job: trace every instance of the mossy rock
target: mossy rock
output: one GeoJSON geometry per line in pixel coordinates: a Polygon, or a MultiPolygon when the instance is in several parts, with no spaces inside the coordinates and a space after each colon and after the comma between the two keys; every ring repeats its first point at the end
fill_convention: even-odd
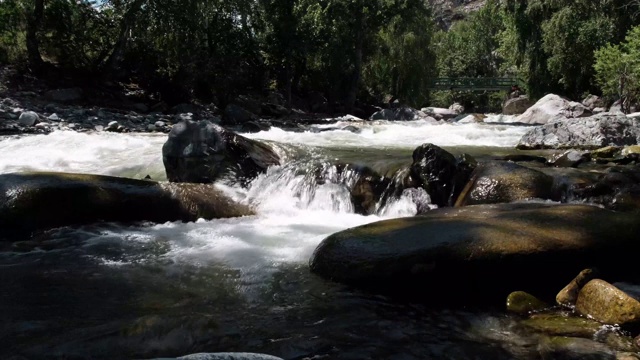
{"type": "Polygon", "coordinates": [[[616,352],[605,344],[588,339],[571,337],[547,337],[542,340],[538,346],[538,350],[542,359],[567,360],[616,360],[616,352]]]}
{"type": "Polygon", "coordinates": [[[96,175],[35,172],[35,173],[0,174],[0,238],[23,238],[36,231],[63,226],[94,223],[103,221],[128,223],[143,221],[148,221],[161,223],[168,221],[194,221],[200,218],[206,219],[236,217],[254,214],[246,205],[236,203],[210,184],[174,184],[96,175]]]}
{"type": "Polygon", "coordinates": [[[530,313],[544,310],[550,307],[549,305],[530,294],[523,291],[517,291],[510,294],[507,298],[506,305],[507,311],[521,315],[525,315],[530,313]]]}
{"type": "Polygon", "coordinates": [[[591,158],[596,159],[609,159],[613,158],[619,154],[622,148],[617,146],[608,146],[595,150],[591,151],[591,158]]]}
{"type": "Polygon", "coordinates": [[[566,278],[558,274],[574,274],[585,268],[596,267],[621,276],[633,277],[637,252],[640,248],[637,236],[640,231],[640,213],[618,213],[591,206],[524,203],[473,206],[458,208],[442,208],[428,212],[423,216],[382,221],[342,231],[328,237],[319,244],[310,261],[311,271],[332,280],[395,295],[409,295],[448,302],[479,302],[485,300],[501,303],[515,287],[545,297],[556,296],[555,290],[566,285],[566,278]]]}
{"type": "Polygon", "coordinates": [[[602,328],[602,324],[595,321],[580,317],[574,316],[567,316],[563,314],[536,314],[530,318],[522,321],[520,324],[531,330],[553,336],[563,336],[576,337],[591,338],[602,328]]]}

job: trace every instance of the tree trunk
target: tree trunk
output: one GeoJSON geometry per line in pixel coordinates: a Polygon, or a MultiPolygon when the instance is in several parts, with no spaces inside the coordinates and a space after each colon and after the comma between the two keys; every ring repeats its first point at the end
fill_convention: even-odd
{"type": "Polygon", "coordinates": [[[129,8],[125,13],[121,21],[118,39],[111,53],[102,66],[103,70],[108,76],[112,76],[119,69],[128,41],[129,33],[141,8],[145,1],[146,0],[134,0],[131,4],[129,8]]]}
{"type": "Polygon", "coordinates": [[[32,13],[28,15],[26,35],[26,43],[28,55],[28,59],[31,70],[36,72],[43,68],[44,63],[40,54],[38,36],[38,31],[44,15],[44,0],[34,0],[34,8],[32,13]]]}

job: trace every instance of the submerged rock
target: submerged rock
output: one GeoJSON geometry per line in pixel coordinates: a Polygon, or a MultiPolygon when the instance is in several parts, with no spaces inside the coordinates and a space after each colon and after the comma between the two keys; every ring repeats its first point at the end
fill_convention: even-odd
{"type": "Polygon", "coordinates": [[[605,344],[593,340],[581,338],[569,337],[550,337],[545,339],[539,344],[538,348],[540,355],[543,360],[549,359],[576,360],[616,360],[616,352],[605,344]]]}
{"type": "Polygon", "coordinates": [[[163,160],[168,180],[174,182],[210,183],[223,178],[244,183],[249,181],[272,165],[280,165],[280,157],[267,145],[258,141],[246,138],[208,121],[195,122],[186,120],[172,127],[167,141],[163,147],[163,160]]]}
{"type": "Polygon", "coordinates": [[[640,230],[640,218],[635,213],[617,213],[596,207],[579,205],[517,204],[502,204],[455,208],[443,208],[431,211],[422,216],[382,221],[338,232],[324,239],[316,249],[310,261],[311,271],[326,278],[375,291],[436,301],[475,304],[484,300],[501,301],[515,288],[549,297],[556,295],[552,289],[558,289],[566,284],[562,274],[571,274],[593,265],[606,270],[612,275],[634,277],[635,260],[640,246],[636,236],[640,230]]]}
{"type": "Polygon", "coordinates": [[[471,175],[471,179],[458,198],[455,205],[460,206],[484,204],[505,203],[536,198],[543,199],[553,199],[553,178],[541,172],[510,162],[491,161],[479,164],[471,175]]]}
{"type": "Polygon", "coordinates": [[[106,176],[94,175],[42,172],[44,173],[17,173],[0,175],[0,238],[11,238],[27,236],[33,232],[62,226],[93,223],[103,221],[126,222],[150,221],[159,223],[169,221],[194,221],[200,218],[206,219],[245,216],[254,213],[247,206],[236,203],[211,185],[195,184],[171,184],[106,176]]]}
{"type": "Polygon", "coordinates": [[[640,322],[640,302],[621,290],[603,280],[595,279],[586,284],[580,291],[576,303],[576,311],[582,315],[589,316],[596,320],[606,324],[615,324],[622,325],[640,322]]]}
{"type": "Polygon", "coordinates": [[[591,117],[551,122],[545,125],[533,128],[524,135],[517,146],[518,149],[542,149],[551,148],[555,149],[570,148],[585,148],[596,149],[608,146],[619,146],[634,145],[640,142],[640,123],[623,115],[600,114],[591,117]]]}
{"type": "Polygon", "coordinates": [[[602,324],[592,320],[575,316],[568,316],[564,314],[539,314],[522,321],[521,325],[531,330],[553,336],[565,336],[591,338],[602,328],[602,324]]]}
{"type": "Polygon", "coordinates": [[[532,312],[541,311],[549,307],[549,305],[540,300],[534,296],[528,293],[521,291],[517,291],[510,294],[507,298],[506,306],[508,311],[514,313],[522,315],[528,314],[532,312]]]}

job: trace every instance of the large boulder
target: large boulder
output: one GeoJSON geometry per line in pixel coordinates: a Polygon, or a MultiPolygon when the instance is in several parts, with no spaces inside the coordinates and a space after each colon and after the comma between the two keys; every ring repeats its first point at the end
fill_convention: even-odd
{"type": "Polygon", "coordinates": [[[502,113],[506,115],[518,115],[522,114],[535,104],[528,98],[527,94],[518,97],[509,99],[504,103],[502,113]]]}
{"type": "Polygon", "coordinates": [[[546,124],[551,121],[564,119],[586,117],[592,115],[592,112],[585,106],[577,102],[572,102],[554,94],[548,94],[542,98],[517,118],[517,122],[528,124],[546,124]]]}
{"type": "Polygon", "coordinates": [[[127,222],[150,221],[154,222],[179,221],[194,221],[200,218],[208,219],[233,217],[249,215],[253,213],[247,206],[235,203],[212,185],[196,184],[173,184],[96,175],[57,173],[15,173],[0,175],[0,238],[14,238],[27,236],[35,231],[62,226],[93,223],[102,221],[115,222],[127,222]]]}
{"type": "Polygon", "coordinates": [[[432,203],[440,207],[445,206],[451,206],[467,182],[475,165],[474,161],[466,162],[456,159],[453,155],[441,148],[435,145],[427,143],[420,146],[413,151],[413,162],[410,169],[411,176],[419,182],[419,186],[425,189],[431,198],[432,203]]]}
{"type": "Polygon", "coordinates": [[[174,182],[209,183],[222,179],[244,183],[249,181],[272,165],[280,165],[280,159],[273,149],[264,143],[246,138],[208,121],[195,122],[187,120],[179,123],[173,127],[163,148],[163,160],[168,180],[174,182]]]}
{"type": "Polygon", "coordinates": [[[510,162],[498,161],[482,162],[477,166],[471,176],[471,180],[460,194],[455,204],[457,206],[500,203],[505,203],[536,198],[541,199],[550,199],[554,197],[553,186],[553,178],[539,171],[510,162]]]}
{"type": "Polygon", "coordinates": [[[639,245],[637,235],[640,230],[640,215],[632,213],[617,213],[592,206],[539,204],[528,203],[473,206],[432,210],[421,216],[382,221],[338,232],[324,239],[316,249],[310,260],[311,271],[325,278],[378,292],[401,296],[417,297],[437,302],[472,304],[488,301],[495,304],[515,289],[537,294],[543,298],[554,296],[553,289],[564,287],[567,274],[574,274],[585,268],[596,266],[612,277],[633,277],[639,245]]]}
{"type": "Polygon", "coordinates": [[[421,111],[408,107],[399,107],[397,108],[385,109],[377,112],[370,116],[370,120],[385,120],[392,121],[396,120],[407,121],[425,119],[430,119],[428,115],[421,111]]]}
{"type": "Polygon", "coordinates": [[[640,122],[622,115],[610,114],[599,114],[591,117],[552,122],[545,125],[533,128],[524,135],[517,146],[518,149],[544,149],[581,148],[596,149],[608,146],[619,146],[634,145],[640,143],[640,122]]]}
{"type": "Polygon", "coordinates": [[[579,293],[575,306],[576,311],[584,316],[588,316],[602,323],[613,325],[622,325],[640,322],[640,302],[623,291],[610,284],[603,280],[595,279],[583,286],[579,293]]]}

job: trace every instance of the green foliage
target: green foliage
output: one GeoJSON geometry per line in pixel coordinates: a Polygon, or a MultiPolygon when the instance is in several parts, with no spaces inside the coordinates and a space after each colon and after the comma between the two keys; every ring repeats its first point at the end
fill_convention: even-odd
{"type": "Polygon", "coordinates": [[[609,44],[599,49],[595,53],[595,68],[597,82],[600,86],[603,94],[612,99],[623,99],[623,110],[629,112],[631,104],[637,104],[640,99],[640,27],[635,27],[629,33],[623,43],[616,45],[609,44]]]}

